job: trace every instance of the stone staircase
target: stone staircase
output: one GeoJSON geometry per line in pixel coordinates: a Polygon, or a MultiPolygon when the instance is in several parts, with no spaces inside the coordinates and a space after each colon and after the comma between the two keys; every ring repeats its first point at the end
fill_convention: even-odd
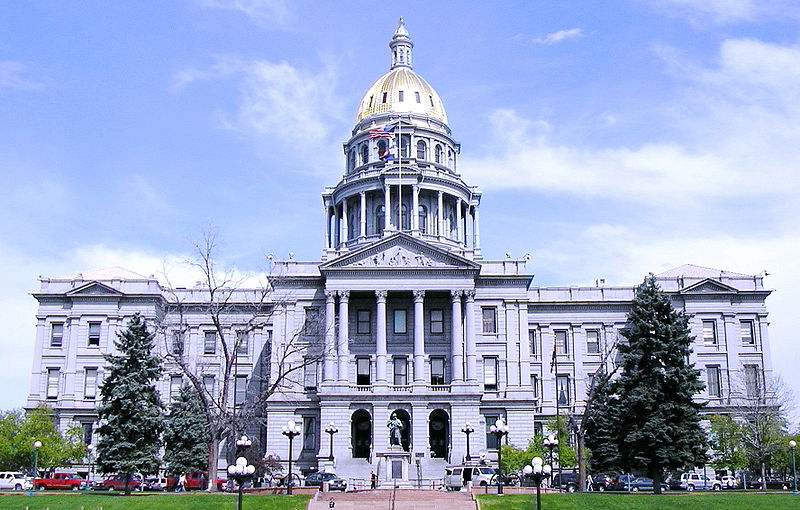
{"type": "Polygon", "coordinates": [[[310,502],[306,510],[331,510],[331,500],[334,504],[333,510],[477,510],[477,506],[470,493],[465,491],[455,492],[420,490],[400,489],[396,490],[385,490],[363,491],[340,493],[325,493],[319,492],[310,502]]]}

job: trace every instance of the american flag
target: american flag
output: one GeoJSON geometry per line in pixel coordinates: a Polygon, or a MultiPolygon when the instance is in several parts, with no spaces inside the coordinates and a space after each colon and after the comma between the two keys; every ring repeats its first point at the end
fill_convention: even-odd
{"type": "Polygon", "coordinates": [[[368,132],[370,139],[381,138],[392,138],[394,133],[390,132],[393,126],[390,127],[387,123],[387,125],[379,128],[372,129],[368,132]]]}

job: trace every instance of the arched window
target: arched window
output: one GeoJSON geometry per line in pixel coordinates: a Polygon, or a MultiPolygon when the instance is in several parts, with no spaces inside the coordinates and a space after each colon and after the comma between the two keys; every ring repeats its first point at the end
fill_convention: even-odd
{"type": "Polygon", "coordinates": [[[454,166],[454,154],[452,150],[448,149],[448,167],[452,169],[454,166]]]}
{"type": "Polygon", "coordinates": [[[432,457],[439,458],[446,458],[450,439],[450,430],[449,417],[445,411],[441,409],[436,409],[429,414],[429,445],[432,457]]]}
{"type": "Polygon", "coordinates": [[[356,164],[356,155],[355,150],[351,150],[349,158],[349,161],[348,166],[350,171],[351,171],[355,168],[356,164]]]}
{"type": "Polygon", "coordinates": [[[401,141],[400,139],[401,147],[401,157],[406,158],[410,157],[410,146],[411,140],[410,135],[401,135],[401,141]]]}
{"type": "Polygon", "coordinates": [[[369,147],[367,143],[365,143],[361,145],[361,164],[367,164],[369,161],[369,147]]]}
{"type": "Polygon", "coordinates": [[[442,151],[442,146],[437,144],[435,147],[435,163],[440,164],[442,164],[442,155],[443,149],[442,151]]]}
{"type": "Polygon", "coordinates": [[[448,216],[448,230],[450,239],[455,239],[456,235],[457,227],[457,223],[454,216],[452,210],[448,216]]]}
{"type": "Polygon", "coordinates": [[[426,206],[420,205],[418,208],[418,215],[419,231],[424,234],[426,234],[428,230],[427,227],[427,221],[428,215],[426,206]]]}
{"type": "Polygon", "coordinates": [[[427,158],[427,145],[425,141],[420,139],[417,143],[417,159],[422,160],[426,160],[427,158]]]}
{"type": "Polygon", "coordinates": [[[381,205],[376,208],[375,213],[375,234],[380,234],[384,231],[385,225],[385,209],[384,205],[381,205]]]}
{"type": "Polygon", "coordinates": [[[369,458],[370,454],[370,449],[372,442],[372,425],[370,413],[363,409],[359,409],[352,414],[351,422],[352,426],[351,434],[352,448],[352,452],[353,458],[369,458]]]}
{"type": "Polygon", "coordinates": [[[398,210],[398,206],[395,206],[393,213],[393,225],[400,225],[400,230],[410,230],[410,219],[407,207],[404,203],[398,210]]]}

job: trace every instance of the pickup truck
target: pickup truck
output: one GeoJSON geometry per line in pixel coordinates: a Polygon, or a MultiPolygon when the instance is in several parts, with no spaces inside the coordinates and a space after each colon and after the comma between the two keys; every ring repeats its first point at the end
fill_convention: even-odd
{"type": "Polygon", "coordinates": [[[87,480],[80,478],[79,475],[72,473],[54,473],[50,478],[35,478],[32,485],[39,490],[51,489],[62,490],[79,490],[87,487],[87,480]]]}
{"type": "MultiPolygon", "coordinates": [[[[194,471],[186,474],[186,483],[184,488],[186,491],[193,490],[205,490],[208,486],[208,476],[206,472],[202,471],[194,471]]],[[[167,480],[168,483],[167,490],[177,490],[178,488],[179,477],[168,477],[167,480]]],[[[217,488],[219,491],[223,491],[228,480],[217,478],[216,481],[217,488]]]]}
{"type": "MultiPolygon", "coordinates": [[[[96,490],[121,491],[125,491],[125,480],[126,476],[123,474],[115,474],[117,475],[112,475],[101,481],[94,484],[93,489],[96,490]]],[[[129,481],[129,489],[132,491],[138,491],[142,490],[142,483],[141,478],[134,474],[129,481]]]]}

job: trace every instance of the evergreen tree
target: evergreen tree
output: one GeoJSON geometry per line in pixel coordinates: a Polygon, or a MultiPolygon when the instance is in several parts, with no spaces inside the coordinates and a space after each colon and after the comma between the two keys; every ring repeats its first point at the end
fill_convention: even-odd
{"type": "Polygon", "coordinates": [[[599,459],[600,464],[616,464],[617,469],[646,471],[653,478],[655,493],[660,493],[660,484],[665,469],[676,469],[703,464],[706,460],[707,437],[700,425],[699,411],[703,406],[692,399],[703,387],[698,371],[688,361],[693,340],[688,327],[688,320],[684,314],[675,311],[668,296],[661,292],[651,273],[640,287],[628,315],[628,327],[621,333],[628,340],[617,345],[622,359],[619,378],[609,382],[606,401],[595,409],[593,415],[597,435],[590,440],[594,459],[605,454],[598,448],[603,445],[608,459],[599,459]],[[618,452],[611,454],[608,448],[615,448],[618,452]]]}
{"type": "Polygon", "coordinates": [[[125,331],[118,333],[115,346],[119,355],[106,355],[107,375],[101,389],[101,403],[97,410],[102,423],[98,431],[100,436],[97,446],[97,465],[100,472],[126,475],[125,493],[130,494],[128,482],[134,473],[155,473],[159,467],[158,453],[160,445],[160,435],[163,427],[162,404],[154,383],[161,374],[160,360],[153,354],[153,335],[149,333],[142,317],[137,313],[130,320],[125,331]]]}
{"type": "Polygon", "coordinates": [[[201,401],[195,389],[189,385],[185,385],[180,388],[180,393],[170,405],[169,414],[165,421],[164,440],[165,446],[164,459],[168,474],[178,475],[182,473],[207,469],[207,453],[209,438],[207,422],[201,401]]]}

